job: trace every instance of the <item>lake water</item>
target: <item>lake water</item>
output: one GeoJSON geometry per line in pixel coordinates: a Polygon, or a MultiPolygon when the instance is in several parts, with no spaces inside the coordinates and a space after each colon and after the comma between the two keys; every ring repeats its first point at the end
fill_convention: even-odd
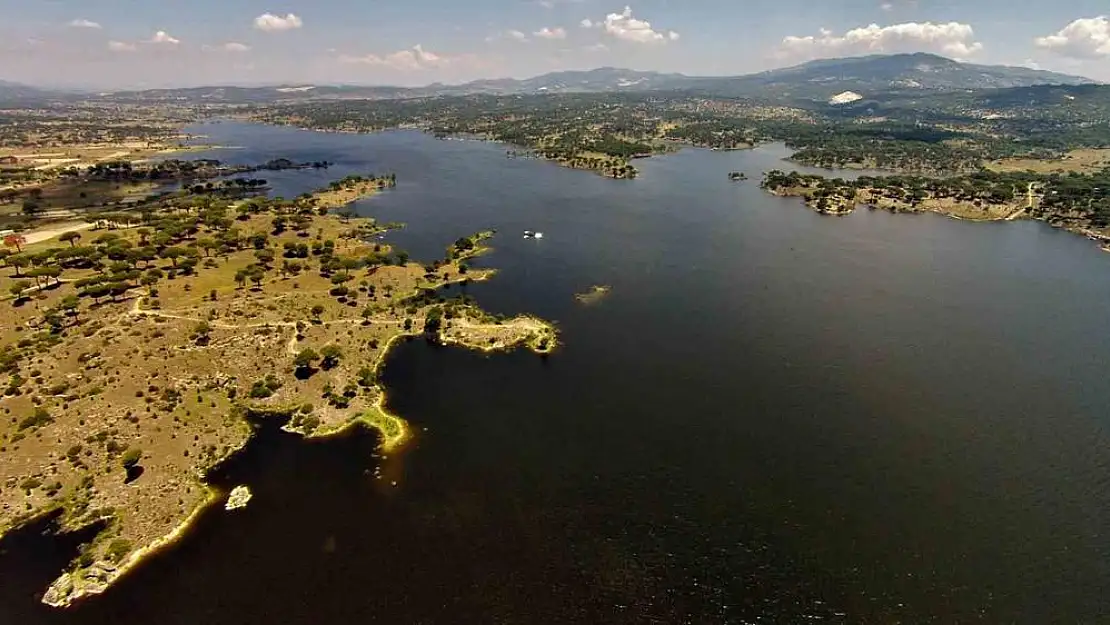
{"type": "Polygon", "coordinates": [[[214,155],[227,161],[253,163],[272,158],[335,161],[331,171],[267,173],[277,195],[294,196],[348,173],[397,172],[397,189],[358,204],[359,212],[410,226],[388,237],[418,258],[436,259],[456,237],[492,227],[500,232],[482,263],[502,270],[493,281],[468,287],[485,308],[504,313],[533,312],[558,323],[566,346],[547,360],[525,353],[488,356],[411,341],[394,352],[384,372],[391,408],[423,431],[401,454],[378,460],[372,432],[312,443],[270,428],[212,477],[219,485],[249,484],[256,496],[241,512],[208,511],[188,538],[140,567],[103,596],[62,612],[39,606],[36,597],[74,548],[31,527],[0,545],[0,623],[43,624],[604,623],[1110,623],[1110,256],[1080,237],[1036,223],[979,224],[861,209],[847,218],[825,217],[757,188],[762,171],[789,167],[779,146],[737,153],[693,150],[637,162],[642,178],[619,182],[533,160],[506,159],[504,145],[438,140],[408,131],[361,137],[226,123],[192,128],[213,143],[243,147],[214,155]],[[595,284],[611,285],[611,295],[586,307],[573,296],[595,284]],[[728,182],[732,170],[748,172],[749,182],[728,182]],[[521,238],[525,229],[544,231],[543,241],[521,238]]]}

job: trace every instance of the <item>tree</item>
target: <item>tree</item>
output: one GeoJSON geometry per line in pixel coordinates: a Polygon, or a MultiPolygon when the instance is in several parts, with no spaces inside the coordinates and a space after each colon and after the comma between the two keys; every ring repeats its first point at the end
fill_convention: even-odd
{"type": "Polygon", "coordinates": [[[167,232],[161,231],[156,233],[151,237],[150,242],[156,249],[161,250],[171,245],[173,241],[173,237],[167,232]]]}
{"type": "Polygon", "coordinates": [[[81,234],[72,230],[71,232],[66,232],[59,236],[59,240],[61,241],[70,243],[71,247],[76,247],[76,242],[82,238],[81,234]]]}
{"type": "Polygon", "coordinates": [[[109,284],[97,283],[87,286],[82,292],[81,294],[92,298],[99,303],[99,299],[110,294],[111,290],[109,284]]]}
{"type": "Polygon", "coordinates": [[[21,299],[24,292],[33,286],[30,280],[19,280],[12,284],[9,289],[11,293],[17,300],[21,299]]]}
{"type": "Polygon", "coordinates": [[[325,310],[324,305],[317,304],[312,306],[311,311],[312,316],[319,322],[321,316],[325,310]]]}
{"type": "Polygon", "coordinates": [[[251,281],[255,283],[256,287],[261,287],[262,282],[265,277],[265,270],[261,267],[257,265],[253,265],[247,269],[247,276],[251,281]]]}
{"type": "Polygon", "coordinates": [[[127,259],[132,265],[136,265],[140,262],[144,263],[144,267],[148,266],[150,262],[157,258],[157,251],[152,247],[147,246],[132,250],[127,253],[127,259]]]}
{"type": "Polygon", "coordinates": [[[335,367],[339,362],[342,357],[342,352],[340,348],[334,344],[330,344],[321,349],[321,367],[325,370],[329,370],[335,367]]]}
{"type": "Polygon", "coordinates": [[[234,276],[234,281],[238,284],[239,288],[242,288],[247,280],[248,279],[246,271],[242,270],[238,270],[234,276]]]}
{"type": "Polygon", "coordinates": [[[153,295],[153,288],[155,284],[159,281],[160,277],[152,275],[152,271],[149,271],[145,274],[144,274],[140,280],[140,284],[147,287],[150,294],[153,295]]]}
{"type": "Polygon", "coordinates": [[[312,348],[306,348],[297,353],[294,359],[295,375],[300,378],[306,378],[311,376],[314,371],[314,365],[320,357],[312,348]]]}
{"type": "Polygon", "coordinates": [[[142,457],[142,450],[135,448],[130,448],[122,455],[122,463],[125,468],[130,468],[138,464],[142,457]]]}
{"type": "Polygon", "coordinates": [[[36,284],[40,284],[39,278],[44,278],[41,283],[43,285],[49,284],[50,279],[52,278],[57,282],[62,270],[59,266],[40,266],[28,272],[26,275],[33,278],[36,284]]]}
{"type": "Polygon", "coordinates": [[[62,317],[58,314],[58,310],[54,308],[44,311],[43,323],[50,327],[50,331],[53,335],[59,333],[64,327],[64,323],[62,317]]]}
{"type": "Polygon", "coordinates": [[[131,285],[126,282],[114,282],[107,285],[108,287],[110,295],[113,301],[119,296],[124,294],[131,289],[131,285]]]}
{"type": "Polygon", "coordinates": [[[356,258],[343,258],[340,264],[342,268],[348,276],[352,270],[360,269],[363,265],[363,260],[356,258]]]}
{"type": "Polygon", "coordinates": [[[173,267],[176,268],[178,259],[185,254],[184,249],[177,247],[167,247],[160,252],[159,254],[162,258],[171,260],[173,267]]]}
{"type": "Polygon", "coordinates": [[[26,242],[26,237],[20,234],[13,233],[5,236],[3,240],[6,247],[12,247],[16,248],[17,253],[22,251],[22,247],[26,242]]]}
{"type": "Polygon", "coordinates": [[[209,341],[210,335],[212,328],[208,322],[204,321],[199,321],[193,329],[193,339],[197,345],[206,345],[209,341]]]}
{"type": "Polygon", "coordinates": [[[294,261],[289,261],[287,260],[283,262],[281,270],[283,274],[295,275],[299,273],[302,269],[301,263],[294,261]]]}
{"type": "Polygon", "coordinates": [[[268,265],[273,262],[275,256],[273,251],[269,249],[259,249],[254,252],[255,257],[257,258],[259,262],[265,265],[268,265]]]}
{"type": "Polygon", "coordinates": [[[28,267],[30,264],[30,258],[23,255],[14,255],[7,258],[6,263],[10,267],[14,268],[16,277],[21,277],[21,269],[28,267]]]}
{"type": "Polygon", "coordinates": [[[437,335],[442,326],[443,311],[439,307],[431,309],[425,319],[424,328],[425,333],[430,336],[434,336],[437,335]]]}
{"type": "Polygon", "coordinates": [[[80,303],[79,299],[76,295],[71,294],[62,299],[59,307],[65,312],[67,316],[72,317],[76,322],[78,315],[80,303]]]}
{"type": "Polygon", "coordinates": [[[197,240],[197,247],[203,250],[205,257],[208,257],[213,250],[218,249],[219,245],[216,240],[210,237],[205,237],[197,240]]]}
{"type": "Polygon", "coordinates": [[[113,233],[104,233],[97,237],[93,242],[95,245],[99,245],[107,247],[112,245],[112,244],[120,239],[120,235],[113,233]]]}

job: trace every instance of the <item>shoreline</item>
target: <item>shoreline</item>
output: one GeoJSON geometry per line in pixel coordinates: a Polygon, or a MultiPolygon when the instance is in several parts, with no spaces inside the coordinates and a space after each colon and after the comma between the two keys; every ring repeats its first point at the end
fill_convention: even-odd
{"type": "MultiPolygon", "coordinates": [[[[66,608],[88,597],[101,594],[148,558],[157,554],[184,538],[205,512],[227,497],[228,493],[204,480],[208,473],[245,449],[257,434],[249,414],[296,413],[296,403],[307,398],[295,396],[293,408],[249,402],[243,404],[243,435],[239,441],[188,479],[189,483],[201,489],[202,497],[170,531],[134,549],[118,562],[102,552],[87,565],[79,565],[77,558],[48,586],[41,599],[42,603],[55,608],[66,608]]],[[[383,459],[412,440],[415,431],[405,419],[386,410],[387,389],[375,379],[399,341],[422,336],[425,317],[437,304],[424,304],[424,310],[413,318],[414,322],[409,330],[397,329],[380,348],[370,366],[375,376],[370,403],[362,408],[354,408],[354,413],[342,422],[324,426],[317,432],[293,426],[288,421],[280,427],[283,431],[300,436],[305,440],[321,440],[343,435],[359,425],[377,431],[383,459]]],[[[475,308],[480,317],[474,337],[448,337],[444,326],[437,334],[443,344],[460,346],[484,352],[507,351],[524,346],[539,354],[549,353],[555,348],[557,331],[552,323],[530,316],[519,316],[496,325],[484,317],[485,313],[475,308]],[[510,338],[493,345],[481,343],[481,329],[509,327],[510,338]],[[541,343],[541,337],[549,337],[548,341],[541,343]]],[[[114,515],[99,517],[83,523],[65,523],[66,506],[58,505],[42,514],[62,510],[57,533],[72,533],[104,521],[109,524],[92,539],[92,544],[109,539],[106,533],[117,521],[114,515]]],[[[468,281],[487,281],[496,271],[492,269],[476,269],[470,274],[456,274],[453,279],[432,287],[437,290],[445,285],[468,281]]],[[[491,249],[479,243],[492,235],[486,231],[469,237],[478,245],[453,259],[453,263],[460,263],[491,249]]],[[[352,323],[368,324],[374,322],[366,318],[342,318],[325,321],[326,325],[352,323]]],[[[163,313],[137,308],[141,300],[137,300],[132,316],[159,316],[163,313]]],[[[409,301],[419,297],[427,287],[418,285],[400,300],[409,301]]],[[[39,514],[5,530],[0,536],[19,529],[43,515],[39,514]]],[[[164,312],[169,318],[190,323],[196,319],[164,312]]],[[[296,332],[295,323],[288,326],[296,332]]],[[[238,329],[254,326],[234,326],[238,329]]]]}
{"type": "Polygon", "coordinates": [[[763,189],[769,194],[777,197],[798,199],[808,208],[821,215],[836,216],[847,216],[855,212],[861,205],[876,210],[884,210],[893,214],[907,213],[912,214],[932,213],[950,219],[972,223],[1002,223],[1020,220],[1036,221],[1054,229],[1063,230],[1076,235],[1080,235],[1094,242],[1102,251],[1110,252],[1110,234],[1097,233],[1084,226],[1053,224],[1040,217],[1030,217],[1024,214],[1024,209],[1020,209],[1009,215],[980,218],[970,217],[947,211],[942,207],[923,204],[923,208],[901,210],[894,206],[887,206],[839,197],[829,197],[834,208],[830,210],[821,210],[816,207],[808,188],[797,188],[763,189]]]}
{"type": "MultiPolygon", "coordinates": [[[[417,131],[429,136],[429,129],[417,126],[402,125],[376,129],[343,129],[321,128],[290,123],[286,124],[247,117],[235,121],[279,127],[291,128],[302,131],[334,134],[367,135],[395,131],[417,131]]],[[[538,155],[532,159],[552,163],[571,170],[591,172],[601,177],[616,180],[629,180],[636,179],[640,174],[639,170],[630,164],[632,160],[654,157],[668,152],[637,155],[631,158],[624,159],[623,164],[632,168],[630,174],[624,173],[616,176],[609,174],[606,170],[589,167],[576,167],[563,159],[555,158],[549,158],[538,155]]],[[[534,147],[513,144],[495,138],[477,135],[460,135],[456,136],[432,137],[441,140],[472,141],[486,143],[491,143],[512,148],[536,151],[534,147]]]]}
{"type": "MultiPolygon", "coordinates": [[[[134,551],[120,564],[106,564],[98,559],[90,567],[65,572],[53,581],[43,596],[42,603],[55,608],[67,608],[86,598],[102,594],[145,560],[178,542],[197,521],[201,515],[226,495],[200,480],[198,484],[206,490],[206,498],[193,509],[185,519],[168,534],[134,551]],[[104,572],[103,577],[91,583],[80,584],[78,574],[96,569],[104,572]],[[58,595],[57,599],[51,596],[58,595]]],[[[83,528],[79,527],[65,531],[78,531],[83,528]]]]}

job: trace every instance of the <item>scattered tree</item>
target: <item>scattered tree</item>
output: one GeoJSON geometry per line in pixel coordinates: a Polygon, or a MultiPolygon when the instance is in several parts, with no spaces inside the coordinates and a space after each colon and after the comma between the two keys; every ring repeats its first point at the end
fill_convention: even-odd
{"type": "Polygon", "coordinates": [[[330,344],[321,349],[321,367],[325,370],[329,370],[337,366],[342,356],[342,352],[340,348],[334,344],[330,344]]]}
{"type": "Polygon", "coordinates": [[[26,242],[26,237],[18,233],[14,233],[5,236],[3,240],[5,247],[12,247],[16,248],[17,253],[22,251],[22,247],[26,242]]]}
{"type": "Polygon", "coordinates": [[[70,243],[71,247],[76,247],[76,242],[82,238],[81,233],[74,231],[66,232],[59,236],[59,241],[70,243]]]}

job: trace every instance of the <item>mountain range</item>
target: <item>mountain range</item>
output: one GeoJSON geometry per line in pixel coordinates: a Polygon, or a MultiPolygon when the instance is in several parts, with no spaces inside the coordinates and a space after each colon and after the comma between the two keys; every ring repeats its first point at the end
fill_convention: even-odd
{"type": "MultiPolygon", "coordinates": [[[[1061,85],[1098,84],[1088,78],[1020,67],[967,64],[932,54],[916,53],[817,60],[791,67],[742,76],[724,77],[703,77],[606,67],[587,71],[562,71],[525,79],[505,79],[479,80],[459,85],[434,84],[423,87],[296,85],[257,87],[218,86],[101,93],[97,97],[110,100],[211,102],[215,103],[295,101],[313,99],[387,99],[484,94],[506,95],[556,93],[596,93],[662,91],[679,91],[719,97],[744,97],[779,100],[829,100],[845,93],[866,97],[879,92],[938,92],[980,89],[1023,87],[1048,84],[1061,85]]],[[[46,90],[0,81],[0,99],[71,98],[78,94],[46,90]]]]}

